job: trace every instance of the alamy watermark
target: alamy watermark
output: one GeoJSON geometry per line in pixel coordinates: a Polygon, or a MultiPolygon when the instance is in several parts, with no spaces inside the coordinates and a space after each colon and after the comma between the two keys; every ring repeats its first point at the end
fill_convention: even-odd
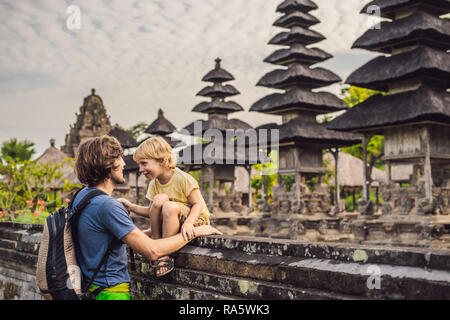
{"type": "Polygon", "coordinates": [[[66,27],[70,30],[82,29],[81,28],[81,11],[79,6],[75,5],[69,5],[71,6],[67,7],[66,13],[70,15],[69,16],[66,21],[66,27]]]}
{"type": "MultiPolygon", "coordinates": [[[[206,144],[195,144],[191,147],[183,148],[183,152],[179,154],[178,159],[181,163],[198,164],[204,163],[208,165],[217,164],[236,164],[238,165],[263,163],[264,164],[273,161],[268,155],[268,149],[270,149],[273,155],[278,156],[279,142],[279,129],[250,129],[246,130],[238,129],[229,129],[225,130],[225,135],[222,130],[214,129],[208,129],[204,131],[202,121],[194,121],[194,136],[203,138],[206,144]]],[[[184,135],[192,135],[188,130],[183,129],[177,132],[184,135]]]]}
{"type": "Polygon", "coordinates": [[[367,27],[370,29],[377,29],[377,30],[381,29],[381,10],[379,6],[375,5],[371,5],[367,7],[366,12],[366,13],[370,15],[367,21],[367,27]]]}

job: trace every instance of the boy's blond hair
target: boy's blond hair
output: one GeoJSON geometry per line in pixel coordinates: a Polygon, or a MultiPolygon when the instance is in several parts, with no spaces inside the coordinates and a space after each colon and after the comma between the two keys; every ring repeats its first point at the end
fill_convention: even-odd
{"type": "Polygon", "coordinates": [[[149,159],[162,160],[164,166],[170,169],[175,169],[177,160],[176,159],[176,155],[173,153],[172,148],[165,139],[159,136],[154,136],[144,141],[144,142],[139,145],[136,151],[133,156],[133,159],[137,162],[144,159],[149,159]]]}

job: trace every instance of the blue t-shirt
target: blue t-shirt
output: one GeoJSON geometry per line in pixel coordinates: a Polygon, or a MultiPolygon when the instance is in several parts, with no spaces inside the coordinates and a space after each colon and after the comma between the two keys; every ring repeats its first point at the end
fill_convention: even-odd
{"type": "MultiPolygon", "coordinates": [[[[93,198],[83,211],[78,221],[78,244],[76,252],[78,263],[84,276],[91,278],[105,253],[114,236],[120,240],[130,232],[136,228],[127,211],[121,203],[109,195],[100,195],[93,198]]],[[[126,245],[121,242],[115,244],[107,262],[106,269],[102,266],[94,279],[93,284],[106,287],[110,287],[130,281],[127,265],[127,258],[126,245]]],[[[82,198],[95,188],[87,187],[80,191],[74,200],[73,205],[74,209],[82,198]]]]}

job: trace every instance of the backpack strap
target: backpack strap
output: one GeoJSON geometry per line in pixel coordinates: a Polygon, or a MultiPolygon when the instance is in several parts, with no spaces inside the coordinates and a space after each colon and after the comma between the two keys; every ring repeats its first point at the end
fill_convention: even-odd
{"type": "MultiPolygon", "coordinates": [[[[74,199],[81,190],[77,191],[72,200],[69,206],[72,212],[71,218],[72,232],[76,240],[78,240],[78,221],[80,217],[84,210],[90,202],[92,198],[101,195],[108,195],[101,190],[95,189],[82,198],[74,209],[72,209],[74,199]]],[[[90,279],[86,287],[84,288],[83,293],[87,293],[95,278],[103,265],[105,266],[105,272],[106,268],[107,261],[113,249],[114,244],[122,241],[116,239],[113,235],[113,238],[110,243],[107,250],[103,256],[99,264],[95,270],[93,275],[90,279]]],[[[106,288],[101,286],[95,290],[90,293],[96,296],[106,288]]]]}

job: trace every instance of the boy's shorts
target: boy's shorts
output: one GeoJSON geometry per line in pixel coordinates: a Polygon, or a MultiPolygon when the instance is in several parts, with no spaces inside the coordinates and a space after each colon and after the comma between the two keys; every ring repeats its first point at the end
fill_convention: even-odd
{"type": "MultiPolygon", "coordinates": [[[[180,212],[179,216],[180,226],[184,223],[188,216],[190,212],[191,208],[186,205],[183,203],[177,202],[180,208],[180,212]]],[[[195,227],[203,225],[208,225],[210,224],[209,217],[208,217],[203,213],[201,213],[199,217],[197,219],[193,226],[195,227]]]]}

